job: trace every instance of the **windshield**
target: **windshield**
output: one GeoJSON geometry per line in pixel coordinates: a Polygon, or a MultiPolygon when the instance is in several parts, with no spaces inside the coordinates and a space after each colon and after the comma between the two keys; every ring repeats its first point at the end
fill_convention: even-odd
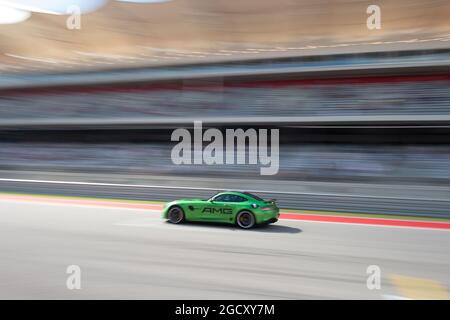
{"type": "Polygon", "coordinates": [[[219,193],[216,193],[208,199],[207,200],[207,201],[212,200],[217,196],[220,194],[221,194],[221,192],[217,192],[219,193]]]}

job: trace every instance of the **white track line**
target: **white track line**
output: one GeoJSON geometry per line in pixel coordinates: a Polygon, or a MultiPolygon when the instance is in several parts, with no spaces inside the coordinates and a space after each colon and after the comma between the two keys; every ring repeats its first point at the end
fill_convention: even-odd
{"type": "Polygon", "coordinates": [[[393,228],[404,229],[413,229],[417,230],[434,231],[442,231],[449,232],[450,230],[450,229],[437,228],[427,227],[403,226],[393,225],[385,225],[379,224],[381,225],[374,224],[350,222],[325,221],[303,220],[297,219],[281,219],[278,221],[285,221],[298,222],[303,224],[306,223],[323,223],[327,224],[350,225],[354,226],[371,227],[393,228]]]}
{"type": "Polygon", "coordinates": [[[75,207],[84,208],[88,208],[93,209],[91,208],[108,209],[116,210],[137,211],[145,211],[146,213],[157,214],[161,214],[160,210],[142,208],[122,207],[118,206],[95,204],[71,203],[58,202],[44,201],[38,200],[40,201],[26,200],[4,199],[0,198],[0,205],[4,202],[9,203],[20,204],[31,205],[52,206],[75,207]]]}

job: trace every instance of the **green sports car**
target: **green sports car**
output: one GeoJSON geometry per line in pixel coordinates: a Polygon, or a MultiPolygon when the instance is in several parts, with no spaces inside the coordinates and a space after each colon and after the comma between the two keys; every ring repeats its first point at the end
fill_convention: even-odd
{"type": "Polygon", "coordinates": [[[215,195],[208,200],[194,199],[186,199],[173,201],[166,204],[163,209],[163,218],[174,224],[178,224],[187,221],[194,221],[217,222],[235,224],[242,228],[247,229],[251,228],[258,224],[266,224],[278,221],[279,215],[279,209],[276,205],[274,200],[265,201],[257,196],[246,192],[233,192],[222,192],[215,195]]]}

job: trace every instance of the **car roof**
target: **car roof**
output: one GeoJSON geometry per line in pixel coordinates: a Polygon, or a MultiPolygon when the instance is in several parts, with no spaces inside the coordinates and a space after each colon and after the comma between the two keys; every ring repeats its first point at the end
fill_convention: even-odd
{"type": "Polygon", "coordinates": [[[263,199],[259,198],[259,199],[254,197],[257,195],[254,195],[248,192],[242,191],[223,191],[219,192],[212,197],[214,197],[218,195],[225,194],[233,194],[243,196],[247,198],[251,198],[253,200],[260,201],[264,201],[263,199]]]}
{"type": "Polygon", "coordinates": [[[244,194],[245,196],[245,192],[237,191],[227,190],[229,191],[221,191],[216,194],[216,195],[221,194],[236,194],[240,195],[244,194]]]}

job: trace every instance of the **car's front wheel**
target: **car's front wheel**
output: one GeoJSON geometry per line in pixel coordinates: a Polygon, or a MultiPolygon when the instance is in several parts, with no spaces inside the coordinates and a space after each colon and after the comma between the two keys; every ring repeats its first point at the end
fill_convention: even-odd
{"type": "Polygon", "coordinates": [[[236,222],[239,227],[245,229],[249,229],[255,226],[256,222],[256,220],[253,214],[254,213],[252,213],[248,211],[243,211],[239,212],[236,218],[236,222]]]}
{"type": "Polygon", "coordinates": [[[185,218],[185,216],[183,210],[179,207],[171,207],[168,213],[168,220],[170,223],[177,224],[184,222],[185,218]]]}

